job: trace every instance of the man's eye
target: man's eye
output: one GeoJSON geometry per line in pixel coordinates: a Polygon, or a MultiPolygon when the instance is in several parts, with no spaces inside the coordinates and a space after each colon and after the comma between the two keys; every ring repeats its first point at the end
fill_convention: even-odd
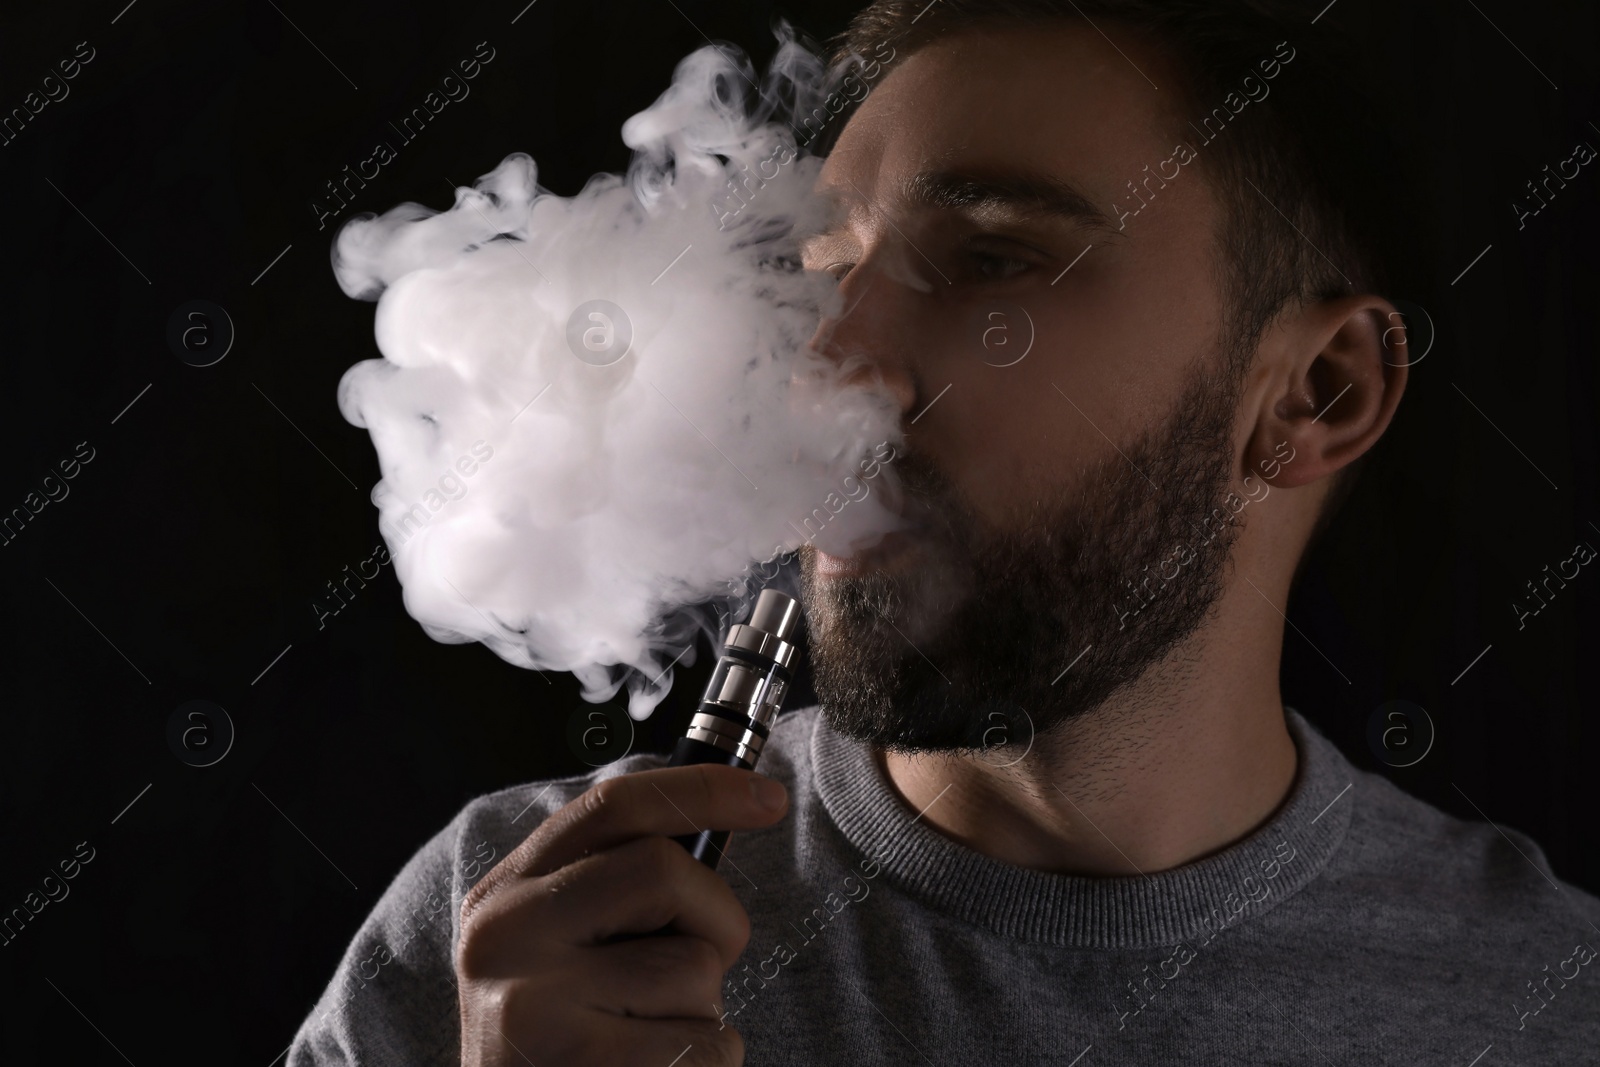
{"type": "Polygon", "coordinates": [[[846,274],[853,268],[854,263],[837,263],[831,264],[823,268],[825,272],[832,276],[836,283],[843,280],[846,274]]]}
{"type": "Polygon", "coordinates": [[[1012,257],[974,251],[968,254],[976,275],[985,280],[1003,280],[1014,276],[1033,266],[1029,262],[1012,257]]]}

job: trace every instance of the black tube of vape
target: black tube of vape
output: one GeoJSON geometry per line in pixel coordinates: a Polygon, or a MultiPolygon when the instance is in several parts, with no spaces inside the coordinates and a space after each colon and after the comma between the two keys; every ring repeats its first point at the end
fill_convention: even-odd
{"type": "MultiPolygon", "coordinates": [[[[798,652],[792,641],[801,613],[796,599],[770,588],[759,593],[749,622],[732,626],[724,644],[723,651],[685,736],[679,740],[667,765],[676,766],[704,763],[718,763],[753,770],[792,680],[792,672],[798,661],[798,652]]],[[[718,866],[729,832],[708,829],[674,838],[696,858],[714,870],[718,866]]]]}

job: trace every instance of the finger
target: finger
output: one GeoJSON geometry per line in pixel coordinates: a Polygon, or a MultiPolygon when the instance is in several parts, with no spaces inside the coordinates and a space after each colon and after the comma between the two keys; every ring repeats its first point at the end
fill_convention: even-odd
{"type": "Polygon", "coordinates": [[[721,991],[727,966],[717,949],[702,938],[683,936],[654,936],[603,946],[580,953],[580,973],[573,977],[580,1003],[622,1015],[649,1018],[719,1018],[725,1009],[721,991]]]}
{"type": "Polygon", "coordinates": [[[710,829],[734,831],[761,828],[776,822],[786,804],[786,794],[780,782],[741,768],[714,764],[661,768],[606,780],[561,811],[539,829],[549,828],[532,850],[535,865],[523,869],[523,874],[538,875],[556,869],[584,855],[641,836],[656,834],[674,836],[710,829]],[[758,786],[775,786],[784,799],[776,809],[762,805],[754,788],[758,786]]]}
{"type": "Polygon", "coordinates": [[[743,1067],[745,1050],[742,1038],[734,1028],[716,1021],[635,1019],[623,1019],[614,1024],[613,1058],[594,1061],[612,1063],[663,1064],[672,1067],[743,1067]]]}
{"type": "Polygon", "coordinates": [[[488,898],[464,918],[463,940],[470,943],[473,967],[481,974],[515,974],[526,968],[527,961],[545,958],[555,945],[583,948],[598,946],[619,935],[652,933],[670,925],[676,933],[706,940],[719,954],[724,972],[731,967],[749,941],[749,916],[727,883],[670,838],[653,836],[634,840],[583,859],[547,876],[516,880],[488,898]]]}
{"type": "Polygon", "coordinates": [[[480,1051],[479,1062],[503,1064],[652,1064],[665,1067],[739,1067],[744,1062],[743,1040],[733,1027],[712,1016],[709,1003],[700,1017],[651,1019],[623,1016],[609,1010],[585,1007],[563,1000],[565,987],[552,986],[550,982],[526,980],[504,984],[486,1003],[481,1011],[464,1021],[461,1046],[480,1051]]]}
{"type": "Polygon", "coordinates": [[[737,767],[707,764],[682,767],[665,767],[620,776],[598,783],[548,818],[473,888],[463,906],[467,908],[516,877],[540,877],[584,856],[644,835],[684,835],[708,828],[733,831],[762,828],[775,822],[786,808],[787,798],[776,808],[763,807],[751,786],[776,780],[737,767]]]}

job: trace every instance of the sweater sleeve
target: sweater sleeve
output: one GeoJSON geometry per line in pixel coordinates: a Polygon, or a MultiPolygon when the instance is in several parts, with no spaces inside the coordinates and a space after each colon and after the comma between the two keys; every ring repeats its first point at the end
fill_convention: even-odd
{"type": "Polygon", "coordinates": [[[599,780],[665,764],[665,755],[640,752],[585,774],[522,784],[474,799],[410,858],[360,926],[330,982],[291,1042],[286,1067],[459,1067],[461,1035],[454,953],[460,938],[460,906],[470,889],[545,819],[599,780]]]}
{"type": "Polygon", "coordinates": [[[286,1067],[319,1067],[405,1064],[409,1067],[456,1067],[459,1063],[459,1013],[453,957],[462,875],[457,863],[465,811],[421,847],[404,866],[359,928],[329,983],[290,1044],[286,1067]]]}

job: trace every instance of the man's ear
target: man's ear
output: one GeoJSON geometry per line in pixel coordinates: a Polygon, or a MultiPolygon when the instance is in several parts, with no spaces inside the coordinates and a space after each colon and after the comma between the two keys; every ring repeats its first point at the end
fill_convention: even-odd
{"type": "Polygon", "coordinates": [[[1264,338],[1259,364],[1266,388],[1257,393],[1256,423],[1243,452],[1244,472],[1277,487],[1290,488],[1313,483],[1343,468],[1367,451],[1386,430],[1404,392],[1410,355],[1401,315],[1392,304],[1378,296],[1366,294],[1320,301],[1280,317],[1264,338]]]}

